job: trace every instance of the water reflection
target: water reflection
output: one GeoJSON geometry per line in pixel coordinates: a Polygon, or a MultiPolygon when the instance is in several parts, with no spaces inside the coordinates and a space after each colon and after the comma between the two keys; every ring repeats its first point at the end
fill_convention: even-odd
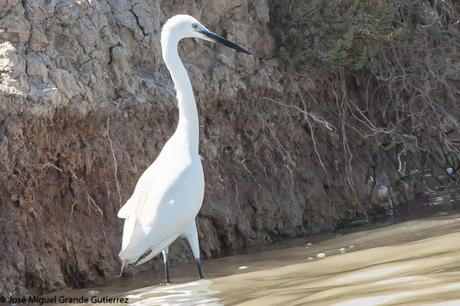
{"type": "Polygon", "coordinates": [[[223,305],[218,298],[213,297],[219,292],[210,288],[212,282],[209,280],[200,280],[184,284],[180,284],[164,286],[153,286],[135,290],[128,292],[123,296],[129,298],[129,300],[131,305],[144,305],[148,306],[155,305],[181,305],[185,306],[198,305],[212,305],[214,306],[223,305]]]}

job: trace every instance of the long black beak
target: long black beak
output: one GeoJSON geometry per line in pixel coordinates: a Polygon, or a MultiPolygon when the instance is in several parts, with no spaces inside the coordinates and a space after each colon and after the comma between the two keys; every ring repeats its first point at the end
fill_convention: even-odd
{"type": "Polygon", "coordinates": [[[226,46],[236,50],[247,54],[252,55],[249,51],[240,46],[235,43],[234,43],[219,35],[209,31],[203,30],[198,30],[198,32],[204,35],[213,41],[218,42],[226,46]]]}

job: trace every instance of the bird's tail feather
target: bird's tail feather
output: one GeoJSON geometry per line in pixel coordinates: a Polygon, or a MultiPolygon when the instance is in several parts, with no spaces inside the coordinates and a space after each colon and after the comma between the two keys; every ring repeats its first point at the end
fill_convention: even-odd
{"type": "Polygon", "coordinates": [[[138,266],[148,261],[157,255],[157,254],[154,253],[153,250],[149,250],[151,251],[144,257],[136,263],[136,266],[138,266]]]}
{"type": "Polygon", "coordinates": [[[123,272],[127,266],[128,265],[128,261],[127,260],[123,260],[122,263],[121,270],[119,276],[120,277],[122,276],[123,272]]]}

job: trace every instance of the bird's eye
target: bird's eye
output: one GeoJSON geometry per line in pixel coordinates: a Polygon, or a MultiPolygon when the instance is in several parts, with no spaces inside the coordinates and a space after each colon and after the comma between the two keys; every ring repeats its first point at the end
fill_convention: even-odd
{"type": "Polygon", "coordinates": [[[192,23],[192,28],[196,30],[198,28],[198,24],[194,23],[193,25],[192,23]]]}

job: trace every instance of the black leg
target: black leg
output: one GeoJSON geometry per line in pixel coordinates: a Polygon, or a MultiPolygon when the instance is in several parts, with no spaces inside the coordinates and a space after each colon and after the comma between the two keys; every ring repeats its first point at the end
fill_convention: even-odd
{"type": "Polygon", "coordinates": [[[189,243],[190,246],[194,257],[200,279],[204,279],[203,271],[202,266],[200,259],[200,253],[198,237],[195,221],[185,230],[187,231],[183,234],[189,243]]]}
{"type": "Polygon", "coordinates": [[[164,270],[166,283],[170,283],[170,278],[169,271],[168,262],[167,260],[164,264],[164,270]]]}
{"type": "Polygon", "coordinates": [[[204,279],[203,271],[201,261],[198,257],[197,259],[195,259],[196,264],[197,268],[197,269],[199,276],[200,279],[204,279]]]}
{"type": "Polygon", "coordinates": [[[168,264],[168,248],[162,251],[164,265],[164,269],[166,284],[170,283],[169,265],[168,264]]]}

